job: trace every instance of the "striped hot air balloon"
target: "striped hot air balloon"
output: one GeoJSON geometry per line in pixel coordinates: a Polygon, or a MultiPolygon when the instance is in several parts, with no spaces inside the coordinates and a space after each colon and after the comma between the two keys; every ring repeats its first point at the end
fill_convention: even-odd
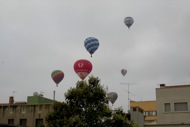
{"type": "Polygon", "coordinates": [[[89,37],[84,41],[84,45],[87,50],[91,55],[92,58],[92,54],[98,49],[99,45],[99,43],[98,39],[97,39],[93,37],[89,37]]]}
{"type": "Polygon", "coordinates": [[[56,84],[57,88],[58,86],[58,84],[62,81],[64,77],[64,73],[60,70],[54,70],[51,74],[51,76],[53,80],[56,84]]]}

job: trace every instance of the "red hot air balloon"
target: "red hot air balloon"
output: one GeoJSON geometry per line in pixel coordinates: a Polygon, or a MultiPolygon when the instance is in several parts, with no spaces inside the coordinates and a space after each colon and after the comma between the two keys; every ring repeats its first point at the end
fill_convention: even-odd
{"type": "Polygon", "coordinates": [[[64,73],[60,70],[54,70],[51,74],[51,76],[53,80],[56,84],[57,88],[58,86],[58,85],[62,80],[64,77],[64,73]]]}
{"type": "Polygon", "coordinates": [[[74,63],[74,70],[81,79],[83,80],[87,77],[85,76],[89,76],[87,75],[91,72],[92,68],[92,65],[90,61],[83,59],[81,59],[77,61],[74,63]]]}

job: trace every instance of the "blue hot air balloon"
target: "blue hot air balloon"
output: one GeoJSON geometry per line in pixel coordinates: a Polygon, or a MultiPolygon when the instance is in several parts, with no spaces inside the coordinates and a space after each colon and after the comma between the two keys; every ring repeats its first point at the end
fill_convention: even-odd
{"type": "Polygon", "coordinates": [[[84,45],[87,50],[91,55],[92,58],[92,54],[97,50],[99,46],[99,42],[98,39],[97,39],[93,37],[89,37],[85,39],[87,40],[84,41],[84,45]]]}

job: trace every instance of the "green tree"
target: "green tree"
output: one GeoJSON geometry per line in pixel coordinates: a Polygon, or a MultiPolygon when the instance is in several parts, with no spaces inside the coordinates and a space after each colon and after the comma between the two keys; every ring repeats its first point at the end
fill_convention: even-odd
{"type": "Polygon", "coordinates": [[[91,76],[88,81],[78,81],[75,88],[70,88],[65,94],[65,102],[59,102],[54,104],[54,111],[47,115],[46,120],[48,127],[133,127],[133,125],[126,117],[121,109],[113,111],[108,107],[107,101],[106,92],[103,88],[100,83],[100,79],[95,77],[91,76]]]}

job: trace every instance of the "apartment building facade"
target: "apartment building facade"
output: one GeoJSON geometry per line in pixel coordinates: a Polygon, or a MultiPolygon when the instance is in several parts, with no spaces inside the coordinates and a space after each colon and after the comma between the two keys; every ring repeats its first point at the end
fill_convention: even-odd
{"type": "Polygon", "coordinates": [[[185,126],[187,125],[190,126],[190,85],[181,85],[171,86],[167,86],[164,84],[160,84],[160,88],[156,88],[156,92],[157,110],[157,123],[160,125],[171,125],[174,127],[176,125],[185,126]]]}
{"type": "Polygon", "coordinates": [[[13,125],[21,127],[41,127],[45,126],[45,118],[47,114],[53,110],[53,103],[54,101],[43,97],[41,96],[29,96],[27,102],[18,102],[14,103],[14,101],[13,97],[10,97],[9,102],[10,103],[4,104],[0,104],[0,123],[3,124],[13,125]]]}

